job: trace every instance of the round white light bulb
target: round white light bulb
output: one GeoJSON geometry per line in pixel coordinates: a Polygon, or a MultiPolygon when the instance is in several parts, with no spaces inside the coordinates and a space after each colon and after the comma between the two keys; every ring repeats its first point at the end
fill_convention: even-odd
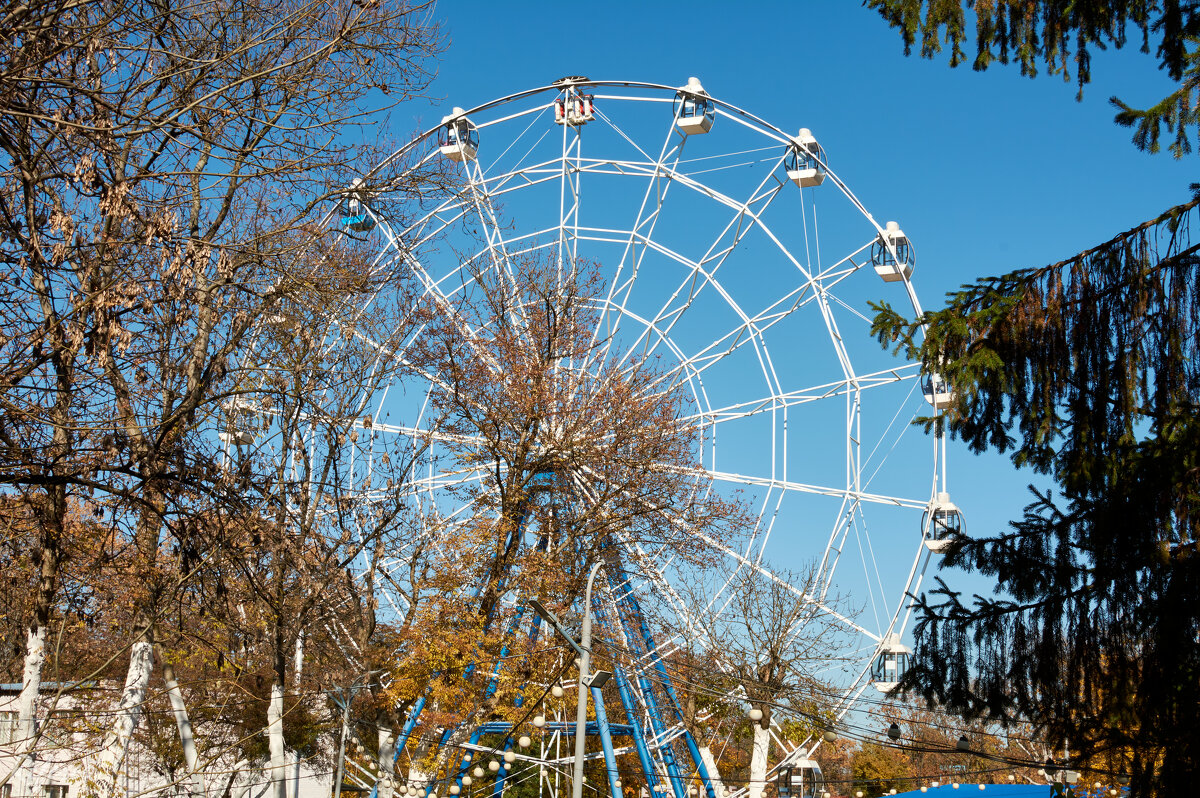
{"type": "Polygon", "coordinates": [[[531,738],[526,735],[520,737],[518,741],[518,745],[523,748],[529,748],[531,745],[531,738]]]}
{"type": "Polygon", "coordinates": [[[552,687],[551,693],[553,697],[558,698],[563,697],[564,693],[563,689],[560,685],[556,684],[552,687]]]}
{"type": "Polygon", "coordinates": [[[499,763],[493,760],[488,763],[488,770],[492,772],[497,772],[499,769],[499,763]]]}

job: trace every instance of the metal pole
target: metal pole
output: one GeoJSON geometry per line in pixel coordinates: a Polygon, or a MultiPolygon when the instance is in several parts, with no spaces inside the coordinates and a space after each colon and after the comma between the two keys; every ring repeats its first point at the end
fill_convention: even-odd
{"type": "Polygon", "coordinates": [[[586,586],[583,605],[583,617],[581,633],[581,649],[579,674],[574,767],[572,789],[572,798],[582,798],[582,788],[585,750],[587,697],[588,689],[584,682],[590,670],[591,618],[591,593],[594,579],[603,562],[597,562],[590,571],[586,586]]]}

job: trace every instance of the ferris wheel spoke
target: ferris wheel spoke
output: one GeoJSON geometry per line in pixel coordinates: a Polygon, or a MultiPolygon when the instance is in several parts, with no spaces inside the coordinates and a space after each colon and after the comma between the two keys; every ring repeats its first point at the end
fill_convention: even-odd
{"type": "MultiPolygon", "coordinates": [[[[576,267],[577,243],[577,231],[580,197],[580,182],[579,163],[582,147],[582,126],[562,124],[562,150],[559,181],[559,210],[557,263],[560,279],[565,266],[573,273],[576,267]]],[[[568,88],[564,93],[564,102],[573,103],[574,99],[568,88]]]]}
{"type": "Polygon", "coordinates": [[[682,421],[700,423],[720,423],[739,420],[798,406],[844,396],[854,392],[884,388],[898,382],[915,380],[918,375],[919,365],[907,364],[895,368],[859,376],[852,380],[843,379],[757,398],[717,408],[709,409],[681,417],[682,421]]]}
{"type": "MultiPolygon", "coordinates": [[[[403,240],[392,231],[389,226],[384,225],[384,232],[392,249],[396,251],[404,264],[408,266],[422,288],[422,300],[430,302],[434,309],[457,328],[458,333],[476,355],[495,370],[499,372],[499,367],[494,358],[483,343],[480,334],[462,315],[448,294],[443,291],[441,286],[459,272],[459,268],[437,280],[414,249],[406,246],[403,240]]],[[[426,374],[427,379],[441,381],[437,375],[426,374]]]]}
{"type": "MultiPolygon", "coordinates": [[[[653,317],[652,324],[658,335],[658,340],[670,335],[672,329],[686,310],[691,307],[697,296],[704,288],[715,283],[715,276],[754,226],[756,221],[775,199],[784,185],[774,174],[785,158],[780,156],[776,168],[768,172],[751,192],[749,197],[735,209],[729,220],[653,317]]],[[[641,338],[631,345],[630,349],[643,348],[642,357],[652,357],[656,343],[647,348],[646,335],[648,331],[644,331],[641,338]]],[[[745,319],[744,315],[726,292],[718,288],[721,297],[745,319]]]]}
{"type": "MultiPolygon", "coordinates": [[[[617,332],[646,252],[638,249],[638,242],[651,239],[671,187],[670,175],[674,173],[683,153],[688,137],[678,134],[673,118],[665,135],[657,158],[652,158],[635,145],[638,150],[653,166],[622,252],[617,261],[604,303],[605,308],[614,307],[619,309],[612,317],[603,314],[593,335],[593,344],[603,343],[603,354],[597,359],[601,362],[607,359],[612,343],[616,338],[617,332]]],[[[612,121],[607,121],[625,141],[632,143],[631,137],[612,121]]]]}
{"type": "MultiPolygon", "coordinates": [[[[515,288],[518,282],[496,210],[491,195],[485,188],[482,168],[477,160],[472,160],[468,187],[476,214],[480,221],[480,226],[484,234],[491,268],[498,277],[506,282],[506,288],[511,289],[515,288]]],[[[524,304],[517,303],[507,311],[516,330],[528,330],[529,321],[524,304]]]]}
{"type": "Polygon", "coordinates": [[[814,484],[705,469],[692,472],[706,474],[715,480],[747,487],[774,488],[797,493],[852,499],[858,502],[913,509],[924,509],[929,501],[857,491],[852,488],[814,484]]]}
{"type": "MultiPolygon", "coordinates": [[[[702,528],[689,524],[669,511],[661,511],[657,514],[668,524],[700,539],[715,550],[720,552],[738,564],[739,569],[747,569],[767,579],[785,589],[805,602],[811,604],[815,610],[835,620],[847,628],[869,636],[873,634],[825,602],[822,598],[791,583],[776,574],[759,561],[752,560],[723,542],[711,536],[702,528]]],[[[731,587],[732,578],[726,582],[721,592],[731,587]]],[[[719,592],[713,600],[719,598],[719,592]]]]}

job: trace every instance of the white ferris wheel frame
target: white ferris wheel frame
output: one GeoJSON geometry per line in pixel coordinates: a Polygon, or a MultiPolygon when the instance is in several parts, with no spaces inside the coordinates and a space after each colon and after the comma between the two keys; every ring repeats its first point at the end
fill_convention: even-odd
{"type": "MultiPolygon", "coordinates": [[[[677,362],[669,374],[689,384],[696,411],[684,419],[706,429],[734,420],[779,413],[813,402],[845,401],[847,426],[845,486],[824,485],[787,478],[787,453],[774,450],[779,438],[771,436],[770,474],[760,475],[706,468],[700,475],[717,483],[764,491],[758,510],[757,545],[742,552],[692,529],[707,543],[739,564],[787,587],[867,640],[873,648],[837,704],[837,718],[845,716],[870,686],[870,664],[890,635],[903,635],[911,612],[901,594],[889,608],[885,625],[873,630],[825,603],[838,557],[850,532],[850,522],[836,521],[820,555],[818,594],[803,594],[760,562],[782,501],[791,494],[813,494],[841,499],[839,519],[851,516],[864,505],[878,504],[922,512],[932,499],[874,493],[864,488],[860,446],[853,432],[861,421],[862,392],[918,380],[917,365],[907,364],[858,374],[833,312],[839,298],[830,290],[870,266],[869,251],[876,238],[886,242],[885,231],[821,155],[826,191],[837,190],[866,223],[868,233],[861,245],[819,269],[791,253],[760,217],[789,184],[778,176],[794,137],[768,122],[719,98],[710,97],[719,124],[734,124],[762,137],[766,147],[776,147],[778,164],[740,200],[704,182],[702,171],[680,168],[688,136],[679,132],[670,109],[679,87],[643,82],[570,79],[502,97],[464,111],[488,147],[503,151],[490,164],[527,142],[523,136],[552,117],[555,100],[571,92],[594,92],[594,125],[607,125],[642,157],[597,157],[584,149],[583,124],[549,125],[529,148],[531,154],[545,137],[561,130],[562,147],[555,156],[492,172],[476,157],[461,160],[463,192],[448,194],[402,226],[364,202],[382,240],[375,269],[410,268],[426,297],[451,313],[462,269],[478,258],[505,265],[515,255],[551,248],[560,264],[576,262],[582,245],[596,242],[625,247],[600,303],[603,319],[639,326],[641,332],[627,346],[643,355],[666,354],[677,362]],[[843,371],[842,378],[796,388],[780,377],[766,346],[765,333],[779,322],[810,305],[817,307],[843,371]],[[716,273],[752,230],[771,239],[801,278],[796,286],[756,313],[743,308],[716,273]],[[674,190],[691,192],[729,210],[729,221],[696,259],[655,238],[658,221],[674,190]],[[586,176],[617,176],[645,183],[633,222],[625,229],[588,226],[581,212],[586,176]],[[747,345],[755,352],[771,394],[713,407],[703,385],[705,371],[747,345]],[[677,345],[671,333],[699,291],[715,291],[739,317],[741,323],[692,354],[677,345]],[[690,272],[653,316],[638,313],[628,302],[647,252],[674,262],[690,272]],[[559,206],[543,226],[516,234],[508,234],[500,205],[510,195],[533,187],[558,185],[559,206]],[[429,267],[423,248],[469,217],[480,220],[485,241],[482,249],[450,271],[429,267]],[[663,104],[663,144],[655,156],[617,126],[605,108],[625,102],[663,104]],[[503,143],[489,140],[488,132],[528,120],[524,132],[503,143]]],[[[700,628],[666,573],[672,565],[630,542],[631,554],[642,564],[660,562],[646,569],[645,584],[676,610],[684,627],[700,628]]],[[[440,125],[429,130],[379,164],[374,175],[405,159],[415,170],[443,156],[436,143],[440,125]]],[[[412,488],[417,501],[446,487],[481,478],[477,471],[413,473],[412,488]]],[[[421,416],[404,426],[375,417],[373,432],[437,440],[447,433],[423,427],[421,416]]],[[[914,550],[903,594],[915,594],[932,557],[913,527],[914,550]]],[[[931,484],[946,483],[944,440],[935,441],[931,484]]],[[[820,739],[793,744],[776,735],[791,761],[812,754],[820,739]]],[[[899,280],[914,314],[921,315],[921,306],[909,276],[899,280]]],[[[604,355],[617,337],[605,330],[604,355]]],[[[657,652],[665,657],[672,649],[668,639],[657,652]]],[[[337,216],[331,211],[325,222],[336,226],[337,216]]],[[[425,374],[431,386],[438,383],[438,375],[425,374]]],[[[385,597],[399,611],[396,596],[385,597]]],[[[575,486],[586,495],[585,481],[575,486]]]]}

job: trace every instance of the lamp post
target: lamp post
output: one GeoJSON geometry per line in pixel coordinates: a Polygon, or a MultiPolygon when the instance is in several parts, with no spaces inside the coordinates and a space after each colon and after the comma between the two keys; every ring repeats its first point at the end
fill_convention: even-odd
{"type": "Polygon", "coordinates": [[[346,737],[349,729],[349,721],[350,707],[353,697],[353,691],[370,686],[364,681],[382,672],[381,670],[372,670],[364,674],[348,687],[342,688],[342,701],[338,701],[332,690],[328,693],[337,702],[341,704],[343,710],[342,727],[340,737],[334,788],[334,798],[340,798],[344,774],[346,737]]]}
{"type": "Polygon", "coordinates": [[[591,616],[591,595],[594,578],[604,563],[598,562],[592,566],[586,584],[583,607],[583,615],[580,640],[578,644],[562,627],[557,618],[536,598],[530,600],[530,604],[538,615],[548,622],[555,631],[566,639],[579,655],[579,674],[574,765],[572,781],[572,798],[582,798],[583,772],[585,748],[587,700],[586,695],[589,689],[602,687],[612,675],[606,671],[600,671],[595,674],[590,674],[591,616]]]}

